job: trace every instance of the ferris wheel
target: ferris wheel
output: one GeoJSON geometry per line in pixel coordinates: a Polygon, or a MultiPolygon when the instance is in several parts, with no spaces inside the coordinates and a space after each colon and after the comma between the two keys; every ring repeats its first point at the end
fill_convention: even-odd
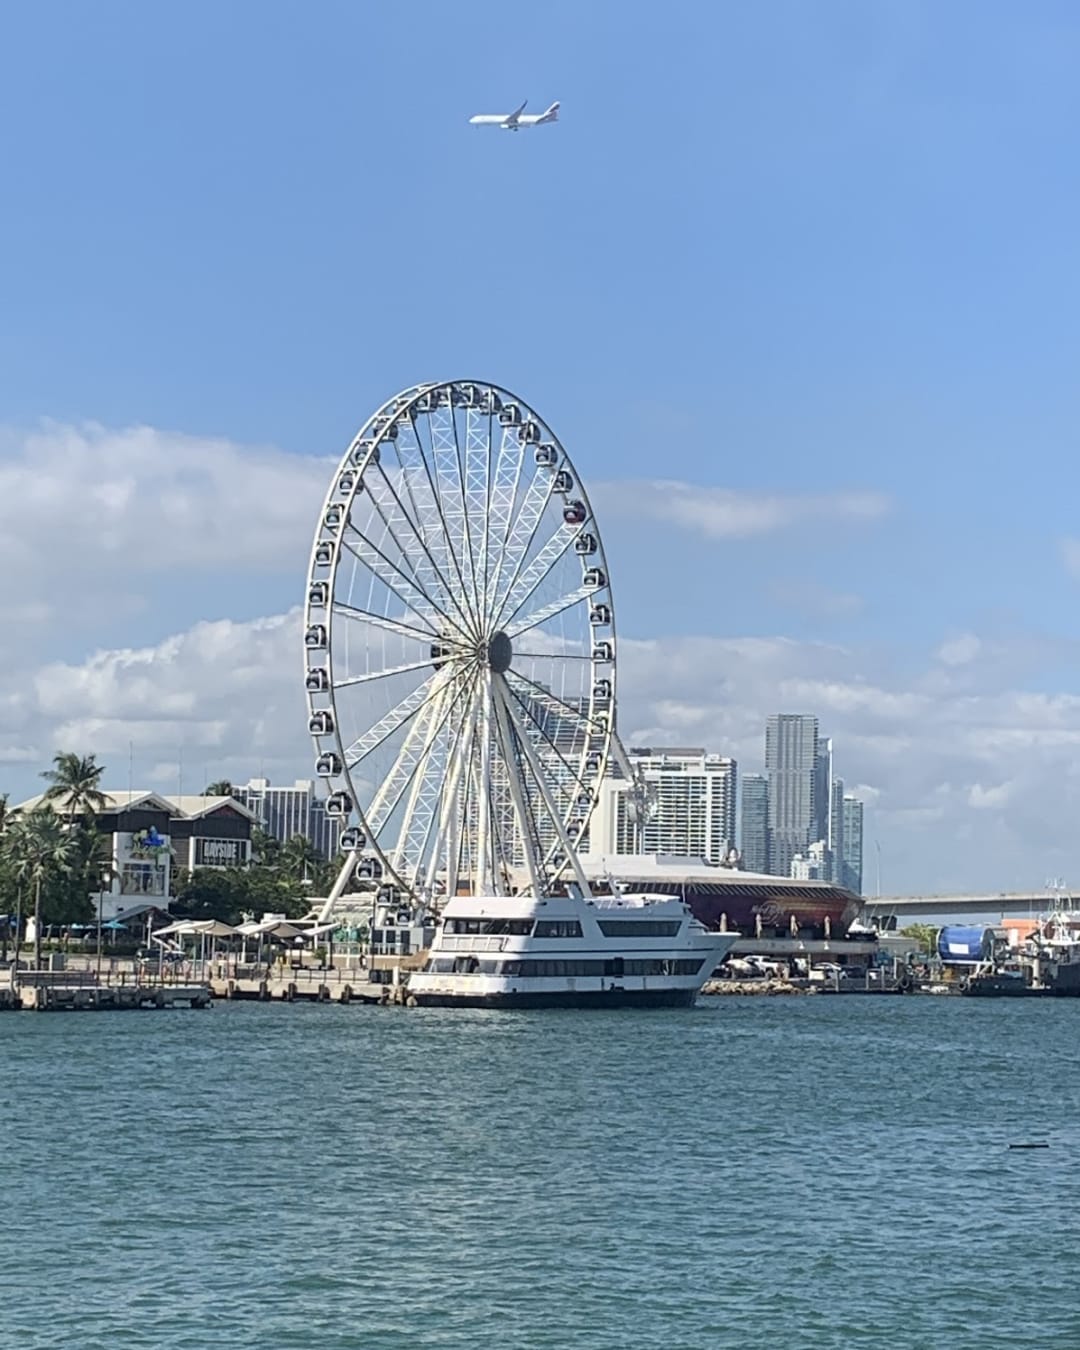
{"type": "Polygon", "coordinates": [[[317,776],[327,784],[326,812],[340,822],[348,860],[339,882],[393,886],[427,905],[458,893],[546,895],[562,876],[589,890],[577,856],[612,751],[615,698],[615,630],[610,578],[598,527],[586,492],[566,451],[543,419],[519,397],[485,382],[450,382],[414,386],[385,403],[357,433],[332,478],[315,533],[307,586],[304,629],[305,681],[317,776]]]}

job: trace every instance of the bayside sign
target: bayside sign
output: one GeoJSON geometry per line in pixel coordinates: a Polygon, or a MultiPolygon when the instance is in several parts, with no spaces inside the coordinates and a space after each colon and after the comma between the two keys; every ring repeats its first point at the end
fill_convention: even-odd
{"type": "Polygon", "coordinates": [[[245,862],[244,841],[236,839],[221,839],[195,838],[195,849],[194,866],[219,866],[240,865],[245,862]]]}

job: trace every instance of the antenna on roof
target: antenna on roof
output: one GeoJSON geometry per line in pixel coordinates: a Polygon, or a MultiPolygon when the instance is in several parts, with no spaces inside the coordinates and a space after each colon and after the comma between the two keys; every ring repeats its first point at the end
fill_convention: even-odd
{"type": "Polygon", "coordinates": [[[130,809],[133,798],[133,740],[129,740],[129,782],[128,805],[130,809]]]}
{"type": "Polygon", "coordinates": [[[177,796],[182,798],[183,792],[183,741],[181,740],[178,753],[178,779],[177,796]]]}

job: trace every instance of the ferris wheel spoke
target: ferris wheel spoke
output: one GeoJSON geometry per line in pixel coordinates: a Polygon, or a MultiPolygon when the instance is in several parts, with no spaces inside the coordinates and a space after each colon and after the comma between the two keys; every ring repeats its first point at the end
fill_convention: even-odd
{"type": "MultiPolygon", "coordinates": [[[[589,784],[582,775],[582,768],[576,768],[569,762],[536,713],[530,701],[526,699],[508,682],[507,688],[527,719],[527,725],[531,724],[532,734],[540,739],[546,747],[545,753],[549,752],[560,763],[566,774],[579,792],[591,792],[589,784]]],[[[587,750],[587,745],[582,745],[581,750],[587,750]]]]}
{"type": "Polygon", "coordinates": [[[562,596],[519,620],[506,624],[505,629],[506,635],[512,638],[532,629],[583,602],[587,601],[596,594],[596,588],[583,586],[570,593],[562,596]]]}
{"type": "MultiPolygon", "coordinates": [[[[462,843],[459,794],[464,770],[468,782],[468,767],[471,763],[475,721],[470,689],[469,700],[452,730],[453,744],[448,750],[450,768],[441,798],[439,817],[439,844],[432,851],[425,880],[425,892],[429,895],[434,892],[436,870],[439,864],[440,847],[445,849],[445,886],[447,895],[456,894],[462,843]]],[[[472,689],[476,689],[474,676],[472,689]]]]}
{"type": "Polygon", "coordinates": [[[545,653],[521,650],[515,646],[514,651],[515,661],[521,658],[553,662],[568,661],[591,662],[594,658],[588,653],[580,653],[561,651],[550,651],[545,653]]]}
{"type": "Polygon", "coordinates": [[[439,679],[439,672],[433,672],[431,676],[393,707],[368,730],[345,749],[344,758],[347,768],[354,768],[418,713],[425,704],[440,694],[444,681],[439,679]]]}
{"type": "MultiPolygon", "coordinates": [[[[430,620],[434,614],[445,624],[455,629],[464,637],[466,632],[461,622],[451,615],[446,607],[438,605],[418,582],[415,576],[409,575],[350,522],[345,526],[350,535],[355,535],[359,545],[342,535],[342,546],[381,581],[407,609],[430,620]]],[[[376,512],[384,522],[388,534],[394,541],[400,554],[404,552],[376,504],[376,512]]]]}
{"type": "Polygon", "coordinates": [[[518,739],[525,757],[529,764],[537,787],[546,806],[551,825],[583,895],[588,896],[591,892],[576,852],[576,841],[572,841],[559,808],[553,797],[549,783],[543,767],[527,734],[523,732],[511,702],[505,691],[505,682],[502,676],[496,675],[492,678],[497,683],[498,695],[512,724],[519,733],[518,739]]]}
{"type": "MultiPolygon", "coordinates": [[[[452,390],[447,388],[445,400],[440,399],[428,415],[439,505],[459,568],[464,603],[471,608],[475,597],[475,583],[466,491],[452,390]]],[[[479,627],[479,615],[474,616],[479,627]]]]}
{"type": "MultiPolygon", "coordinates": [[[[592,736],[600,736],[605,733],[607,726],[605,719],[591,715],[580,706],[575,706],[556,695],[547,687],[532,680],[511,668],[505,673],[508,683],[519,683],[527,687],[522,691],[526,697],[564,721],[568,720],[577,725],[584,726],[592,736]]],[[[588,706],[588,700],[583,698],[582,702],[588,706]]]]}
{"type": "Polygon", "coordinates": [[[499,625],[504,626],[516,616],[548,577],[555,566],[567,551],[579,532],[579,528],[560,521],[559,527],[506,592],[497,611],[499,625]]]}
{"type": "Polygon", "coordinates": [[[525,447],[516,425],[508,425],[503,428],[492,482],[486,534],[494,541],[494,548],[488,550],[489,568],[494,555],[493,575],[485,574],[484,614],[490,621],[494,597],[498,592],[513,522],[513,508],[517,499],[525,447]]]}
{"type": "Polygon", "coordinates": [[[468,446],[462,447],[459,431],[459,422],[451,399],[451,422],[456,456],[459,468],[463,507],[464,550],[462,557],[462,566],[466,587],[465,599],[475,617],[478,631],[482,624],[481,609],[481,590],[477,573],[477,556],[473,538],[473,521],[475,516],[478,525],[483,525],[486,501],[474,497],[470,481],[470,468],[468,458],[468,446]]]}
{"type": "Polygon", "coordinates": [[[422,783],[418,794],[426,809],[426,824],[421,832],[414,827],[409,833],[415,842],[415,858],[411,865],[411,885],[422,885],[424,894],[429,897],[433,894],[435,869],[439,859],[441,838],[443,833],[442,812],[443,799],[448,788],[448,774],[454,758],[454,751],[462,726],[461,707],[454,708],[443,729],[445,744],[439,757],[431,757],[424,766],[422,783]]]}
{"type": "MultiPolygon", "coordinates": [[[[423,470],[427,486],[427,505],[422,513],[426,529],[430,526],[432,537],[430,541],[432,546],[445,553],[453,569],[457,584],[455,595],[465,593],[465,583],[458,555],[458,549],[442,506],[441,494],[436,481],[439,466],[436,459],[436,477],[432,475],[431,465],[424,451],[424,445],[414,410],[410,409],[409,421],[417,449],[419,463],[423,470]],[[436,536],[441,541],[436,545],[436,536]]],[[[434,433],[429,420],[428,425],[428,441],[432,448],[431,455],[435,460],[434,433]]],[[[418,482],[417,489],[422,490],[424,485],[418,482]]]]}
{"type": "Polygon", "coordinates": [[[478,621],[484,616],[486,603],[491,490],[490,478],[491,464],[491,435],[492,409],[468,405],[465,416],[465,482],[466,494],[478,526],[478,555],[473,557],[473,572],[475,588],[475,605],[478,621]]]}
{"type": "MultiPolygon", "coordinates": [[[[435,701],[428,704],[412,724],[392,766],[382,782],[365,815],[365,821],[372,836],[377,839],[381,836],[384,826],[401,803],[422,759],[422,748],[433,733],[433,729],[445,702],[445,686],[435,701]]],[[[396,857],[392,865],[397,867],[396,857]]]]}
{"type": "Polygon", "coordinates": [[[408,673],[431,668],[432,663],[430,657],[424,660],[390,667],[385,669],[354,676],[350,676],[333,682],[332,688],[336,691],[408,673]]]}
{"type": "MultiPolygon", "coordinates": [[[[405,525],[418,544],[426,562],[418,559],[413,565],[417,588],[435,605],[430,596],[430,591],[437,591],[440,599],[439,609],[449,621],[451,605],[458,611],[458,619],[453,620],[464,630],[468,628],[470,620],[457,597],[456,591],[447,581],[430,550],[413,500],[413,515],[407,511],[380,461],[375,466],[375,473],[382,481],[382,497],[380,514],[384,520],[389,516],[396,524],[405,525]],[[425,574],[421,587],[421,568],[425,574]]],[[[365,481],[373,502],[377,502],[374,477],[371,482],[365,481]]],[[[404,556],[406,551],[392,530],[391,534],[404,556]]],[[[412,502],[412,493],[403,471],[403,480],[412,502]]],[[[397,439],[392,444],[397,447],[397,439]]]]}
{"type": "MultiPolygon", "coordinates": [[[[474,675],[447,686],[441,703],[433,707],[418,754],[414,745],[408,755],[403,752],[387,780],[391,781],[395,774],[401,778],[401,792],[386,814],[392,814],[410,782],[411,786],[398,834],[394,855],[394,869],[412,885],[416,884],[436,817],[440,789],[446,777],[445,746],[439,746],[445,734],[452,731],[463,702],[476,679],[474,675]],[[407,870],[411,870],[411,877],[406,877],[407,870]]],[[[380,829],[386,819],[380,819],[378,823],[380,829]]]]}
{"type": "Polygon", "coordinates": [[[353,605],[343,601],[335,601],[332,606],[333,613],[349,619],[363,622],[385,631],[412,641],[427,643],[447,641],[434,628],[424,629],[379,614],[353,605]]]}
{"type": "Polygon", "coordinates": [[[505,580],[495,585],[488,612],[493,622],[503,609],[506,597],[517,582],[540,528],[541,523],[554,494],[554,474],[538,466],[523,496],[520,510],[510,523],[510,528],[500,561],[500,576],[505,575],[505,580]]]}

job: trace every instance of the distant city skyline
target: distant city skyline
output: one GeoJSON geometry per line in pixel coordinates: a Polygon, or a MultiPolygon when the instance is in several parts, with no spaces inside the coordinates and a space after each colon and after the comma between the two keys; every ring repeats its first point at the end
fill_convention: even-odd
{"type": "Polygon", "coordinates": [[[835,881],[861,894],[863,881],[863,802],[847,791],[834,765],[834,738],[820,735],[818,716],[810,714],[777,713],[767,716],[765,728],[765,773],[747,773],[742,776],[739,841],[744,869],[776,875],[835,881]]]}

